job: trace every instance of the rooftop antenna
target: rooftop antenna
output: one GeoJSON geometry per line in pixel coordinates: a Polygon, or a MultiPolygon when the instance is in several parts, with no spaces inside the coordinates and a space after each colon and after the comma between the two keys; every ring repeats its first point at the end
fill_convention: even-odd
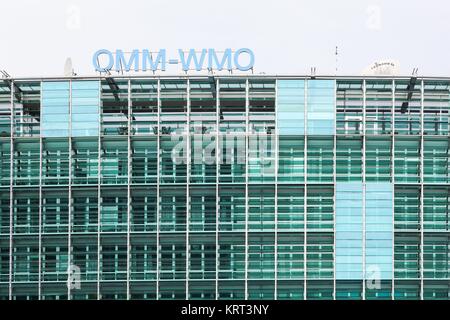
{"type": "Polygon", "coordinates": [[[75,76],[76,76],[76,72],[75,74],[72,63],[72,59],[69,57],[68,57],[65,62],[64,69],[64,76],[68,77],[75,76]]]}
{"type": "Polygon", "coordinates": [[[337,76],[338,70],[338,46],[336,46],[335,51],[335,76],[337,76]]]}

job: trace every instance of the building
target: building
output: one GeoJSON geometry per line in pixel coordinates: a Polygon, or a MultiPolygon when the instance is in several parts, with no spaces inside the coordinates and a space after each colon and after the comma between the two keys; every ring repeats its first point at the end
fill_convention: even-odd
{"type": "Polygon", "coordinates": [[[450,299],[450,174],[449,170],[450,78],[382,77],[315,77],[230,75],[226,76],[136,76],[29,79],[0,79],[0,297],[4,299],[372,299],[450,299]]]}

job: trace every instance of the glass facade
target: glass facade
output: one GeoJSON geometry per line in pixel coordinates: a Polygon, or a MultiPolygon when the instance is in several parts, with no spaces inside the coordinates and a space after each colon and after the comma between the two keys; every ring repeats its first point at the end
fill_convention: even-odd
{"type": "Polygon", "coordinates": [[[181,77],[149,77],[140,78],[8,79],[0,79],[0,299],[368,299],[450,299],[450,174],[449,169],[450,79],[404,78],[320,78],[255,76],[181,77]]]}

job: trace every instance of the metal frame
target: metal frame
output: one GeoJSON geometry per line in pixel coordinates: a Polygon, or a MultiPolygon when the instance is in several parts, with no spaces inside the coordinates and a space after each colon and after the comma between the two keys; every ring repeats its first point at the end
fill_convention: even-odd
{"type": "MultiPolygon", "coordinates": [[[[325,74],[312,76],[307,74],[267,74],[263,75],[247,74],[218,74],[213,77],[220,79],[287,79],[307,79],[350,80],[359,80],[364,79],[368,80],[372,79],[379,80],[411,80],[411,75],[395,76],[389,76],[377,75],[371,76],[367,75],[363,76],[353,75],[329,75],[325,74]]],[[[37,77],[12,77],[7,79],[14,82],[31,81],[52,81],[61,80],[65,81],[72,80],[93,80],[110,78],[119,79],[168,79],[208,79],[212,75],[186,74],[168,74],[154,75],[150,74],[142,75],[132,75],[134,74],[124,75],[118,74],[113,76],[103,75],[102,76],[98,75],[72,76],[67,77],[61,76],[37,77]]],[[[426,80],[435,80],[450,81],[450,77],[434,76],[421,76],[417,79],[426,80]]]]}
{"type": "Polygon", "coordinates": [[[391,95],[392,103],[392,115],[391,119],[392,123],[391,138],[392,143],[391,144],[391,172],[390,172],[392,188],[392,258],[393,256],[392,265],[392,282],[391,286],[392,286],[391,290],[392,300],[396,299],[395,298],[395,289],[394,291],[395,285],[395,80],[393,80],[392,83],[391,95]]]}
{"type": "MultiPolygon", "coordinates": [[[[40,151],[39,158],[39,209],[38,213],[39,217],[39,229],[38,260],[39,265],[38,266],[39,273],[38,276],[38,299],[41,300],[42,282],[42,208],[43,202],[42,204],[43,199],[42,194],[42,163],[43,143],[43,139],[41,134],[39,140],[39,153],[40,151]]],[[[42,94],[40,98],[42,103],[42,94]]]]}
{"type": "Polygon", "coordinates": [[[249,238],[248,230],[249,220],[249,178],[248,180],[249,172],[248,160],[249,158],[249,134],[250,130],[249,125],[249,82],[247,77],[245,84],[245,110],[246,115],[245,124],[245,164],[246,162],[245,169],[245,300],[249,300],[248,287],[248,274],[249,252],[248,248],[249,244],[248,238],[249,238]]]}
{"type": "MultiPolygon", "coordinates": [[[[69,185],[68,198],[69,196],[68,203],[68,270],[71,270],[72,260],[72,244],[71,240],[72,222],[72,178],[72,161],[73,149],[72,142],[73,144],[72,137],[72,79],[69,82],[69,135],[68,139],[69,143],[69,185]]],[[[67,279],[67,288],[68,300],[71,300],[71,287],[69,283],[70,276],[68,272],[67,279]]]]}
{"type": "Polygon", "coordinates": [[[366,111],[366,79],[363,79],[362,89],[363,95],[363,108],[362,131],[363,132],[362,139],[363,143],[362,158],[363,156],[362,163],[362,233],[363,231],[362,240],[362,259],[363,257],[362,266],[363,273],[362,275],[363,279],[362,280],[362,299],[366,301],[366,285],[367,287],[366,278],[366,188],[366,171],[365,156],[366,152],[365,135],[365,129],[366,125],[365,121],[366,111]]]}
{"type": "Polygon", "coordinates": [[[421,289],[420,294],[421,300],[424,300],[424,181],[423,177],[424,171],[423,167],[424,163],[424,109],[424,81],[422,78],[421,83],[421,110],[420,114],[421,120],[421,126],[420,130],[421,134],[420,139],[420,193],[421,191],[420,200],[420,237],[421,241],[420,248],[420,280],[421,282],[420,287],[421,289]]]}
{"type": "MultiPolygon", "coordinates": [[[[336,191],[337,177],[336,179],[337,171],[336,167],[337,159],[337,127],[336,124],[333,137],[333,195],[333,247],[334,245],[333,252],[333,262],[334,260],[333,267],[333,300],[337,299],[337,293],[336,285],[337,281],[336,276],[336,221],[336,191]]],[[[337,80],[334,83],[334,114],[335,124],[337,120],[337,80]]]]}
{"type": "MultiPolygon", "coordinates": [[[[216,184],[215,188],[216,200],[216,241],[215,298],[219,299],[219,281],[220,259],[219,251],[220,215],[219,179],[220,171],[220,153],[219,146],[221,139],[219,115],[221,106],[220,91],[220,79],[245,79],[245,227],[245,299],[249,298],[249,189],[249,141],[251,134],[249,117],[250,91],[249,81],[255,79],[275,79],[275,105],[277,105],[278,87],[278,79],[304,79],[304,173],[303,204],[304,212],[303,245],[304,299],[307,299],[308,278],[307,274],[308,234],[308,119],[308,81],[311,77],[245,75],[221,76],[215,76],[216,88],[216,184]]],[[[313,79],[333,79],[335,83],[335,121],[337,121],[337,81],[343,79],[358,79],[363,81],[363,109],[362,132],[359,136],[362,140],[363,226],[363,299],[366,299],[366,251],[366,152],[367,132],[366,128],[367,80],[374,79],[392,80],[391,95],[392,99],[391,166],[392,191],[394,194],[396,182],[395,178],[396,110],[396,80],[408,80],[410,77],[336,77],[322,76],[313,79]]],[[[157,173],[161,173],[160,153],[161,135],[161,79],[182,79],[187,81],[187,89],[186,176],[186,261],[185,297],[189,299],[190,223],[190,194],[191,158],[190,79],[206,79],[205,76],[160,76],[143,78],[157,79],[157,102],[158,106],[157,119],[158,130],[157,141],[157,173]]],[[[14,228],[14,155],[16,138],[14,134],[15,124],[15,99],[16,83],[32,80],[37,81],[45,79],[39,78],[19,78],[11,80],[10,107],[10,169],[9,204],[9,260],[8,297],[13,300],[14,228]]],[[[46,78],[45,80],[61,80],[69,82],[69,147],[68,224],[67,238],[68,266],[72,263],[72,222],[73,205],[72,182],[73,171],[72,106],[72,81],[77,80],[99,80],[99,112],[102,113],[101,99],[102,81],[105,77],[95,77],[72,77],[46,78]]],[[[115,77],[128,81],[128,124],[127,140],[128,148],[127,173],[127,276],[126,280],[127,290],[127,299],[131,299],[131,237],[132,153],[131,111],[132,107],[131,92],[131,79],[141,79],[144,77],[127,76],[115,77]]],[[[424,178],[424,84],[426,80],[441,80],[450,81],[450,78],[421,78],[420,125],[420,200],[420,298],[424,299],[424,178]]],[[[101,261],[102,251],[101,247],[102,163],[102,147],[103,139],[100,115],[98,134],[97,221],[97,299],[101,299],[101,261]]],[[[278,189],[279,151],[278,116],[275,110],[275,160],[274,237],[274,299],[278,299],[278,189]]],[[[43,299],[42,287],[43,279],[42,270],[43,198],[42,174],[43,146],[44,140],[41,134],[39,138],[39,214],[38,299],[43,299]]],[[[160,233],[161,214],[160,201],[160,181],[158,176],[156,185],[157,193],[157,227],[156,231],[157,253],[156,299],[160,299],[160,270],[161,266],[160,233]]],[[[392,222],[392,260],[391,299],[395,299],[395,196],[392,200],[393,217],[392,222]]],[[[335,126],[333,153],[333,184],[336,188],[336,167],[337,135],[335,126]]],[[[336,299],[336,263],[333,267],[333,299],[336,299]]],[[[336,262],[336,228],[333,229],[333,257],[336,262]]],[[[333,201],[334,213],[336,206],[336,191],[334,187],[333,201]]],[[[67,291],[68,299],[72,299],[72,291],[68,285],[67,291]]],[[[336,227],[336,216],[332,223],[336,227]]]]}
{"type": "Polygon", "coordinates": [[[220,123],[219,119],[220,115],[220,84],[219,79],[216,80],[216,136],[215,146],[216,174],[216,184],[215,188],[216,196],[216,244],[215,254],[216,256],[215,263],[215,299],[218,300],[219,298],[219,270],[220,266],[219,243],[219,232],[220,230],[219,225],[220,221],[219,216],[220,212],[219,205],[220,207],[219,188],[220,160],[221,150],[219,150],[220,142],[219,144],[220,132],[220,123]]]}
{"type": "Polygon", "coordinates": [[[131,263],[131,238],[130,234],[131,230],[131,188],[132,164],[132,156],[131,133],[132,128],[131,123],[131,111],[132,107],[131,94],[131,80],[128,80],[128,107],[127,124],[128,128],[127,133],[128,154],[127,165],[127,290],[126,294],[129,301],[131,297],[130,292],[130,285],[131,263]]]}
{"type": "Polygon", "coordinates": [[[307,252],[308,254],[307,245],[307,223],[308,221],[307,216],[308,212],[307,197],[308,175],[308,150],[307,146],[308,142],[308,129],[307,112],[308,98],[308,81],[305,77],[304,82],[304,230],[303,234],[304,238],[303,244],[304,252],[303,256],[304,270],[304,276],[303,299],[307,301],[307,252]]]}
{"type": "Polygon", "coordinates": [[[191,144],[190,121],[190,82],[187,78],[187,89],[186,87],[187,100],[186,104],[187,112],[186,137],[186,200],[186,253],[185,278],[185,288],[186,300],[190,299],[189,298],[189,266],[190,258],[189,260],[190,252],[189,239],[190,233],[190,216],[191,212],[190,207],[190,175],[191,170],[190,166],[191,162],[191,144]]]}
{"type": "Polygon", "coordinates": [[[11,83],[11,98],[10,103],[11,115],[10,120],[11,118],[10,129],[11,133],[10,140],[10,174],[9,201],[10,199],[9,236],[10,240],[9,241],[9,299],[12,300],[12,289],[13,267],[13,208],[14,202],[13,197],[14,167],[13,161],[14,161],[14,115],[14,91],[16,87],[14,84],[14,80],[11,83]]]}
{"type": "Polygon", "coordinates": [[[160,92],[161,90],[161,86],[160,79],[158,79],[157,84],[157,110],[158,108],[157,117],[157,125],[158,129],[157,142],[157,202],[156,206],[157,214],[157,228],[156,232],[157,238],[157,265],[156,288],[156,299],[159,300],[160,292],[159,293],[160,281],[160,269],[161,259],[160,254],[161,256],[160,243],[160,223],[161,219],[160,204],[160,175],[161,171],[160,164],[160,159],[161,155],[160,152],[160,146],[161,142],[160,140],[161,124],[160,126],[161,96],[160,92]]]}
{"type": "Polygon", "coordinates": [[[101,249],[101,206],[102,202],[101,197],[102,171],[101,173],[102,166],[101,162],[102,146],[102,134],[101,136],[102,128],[102,98],[101,100],[102,86],[100,79],[99,82],[99,107],[98,138],[98,147],[97,178],[98,183],[97,188],[97,299],[100,300],[101,298],[101,289],[100,291],[101,275],[102,270],[101,265],[102,260],[101,257],[102,252],[101,249]]]}
{"type": "MultiPolygon", "coordinates": [[[[271,145],[271,149],[275,148],[275,153],[274,157],[275,161],[274,174],[275,191],[274,198],[274,215],[275,213],[274,222],[274,226],[275,230],[274,235],[275,239],[274,250],[274,300],[278,300],[278,177],[279,155],[279,140],[278,115],[275,109],[275,142],[275,146],[271,145]]],[[[278,79],[275,82],[275,105],[277,105],[278,89],[278,79]]]]}

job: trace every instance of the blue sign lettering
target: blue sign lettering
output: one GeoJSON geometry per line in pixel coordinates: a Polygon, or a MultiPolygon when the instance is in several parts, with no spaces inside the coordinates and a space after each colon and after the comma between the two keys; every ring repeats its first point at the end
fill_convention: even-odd
{"type": "Polygon", "coordinates": [[[234,63],[236,68],[241,71],[247,71],[253,68],[254,62],[254,55],[252,51],[250,49],[246,48],[243,48],[236,51],[234,57],[234,63]],[[249,61],[247,65],[245,66],[240,65],[239,60],[239,56],[242,54],[248,54],[249,56],[249,61]]]}
{"type": "Polygon", "coordinates": [[[226,49],[222,57],[220,64],[218,58],[214,49],[209,49],[208,56],[209,57],[208,64],[208,68],[211,70],[215,69],[219,71],[223,70],[226,63],[226,69],[230,71],[232,70],[232,53],[231,49],[226,49]]]}
{"type": "Polygon", "coordinates": [[[145,72],[147,69],[147,62],[149,62],[150,66],[150,70],[154,71],[158,70],[158,65],[161,64],[161,67],[159,68],[161,71],[165,71],[166,66],[166,50],[164,49],[160,50],[155,60],[153,60],[152,54],[146,49],[144,49],[142,55],[142,68],[145,72]]]}
{"type": "Polygon", "coordinates": [[[132,52],[130,57],[128,61],[126,61],[126,59],[122,50],[116,50],[116,70],[123,70],[127,72],[129,72],[133,63],[134,63],[134,71],[139,71],[139,50],[135,49],[132,52]]]}
{"type": "Polygon", "coordinates": [[[101,49],[101,50],[96,51],[93,56],[93,60],[92,61],[95,68],[97,72],[104,72],[108,71],[112,69],[114,64],[114,59],[113,54],[109,51],[105,49],[101,49]],[[99,60],[101,55],[107,55],[108,57],[108,64],[104,67],[100,67],[100,62],[99,60]]]}
{"type": "Polygon", "coordinates": [[[118,72],[122,71],[129,72],[132,70],[136,72],[141,71],[166,71],[166,64],[180,64],[183,71],[193,70],[198,71],[206,70],[211,71],[215,70],[220,71],[226,70],[229,71],[235,70],[244,71],[252,70],[254,65],[255,59],[253,51],[247,48],[242,48],[235,51],[227,47],[223,52],[218,52],[214,49],[204,49],[198,50],[192,49],[186,50],[178,49],[178,59],[168,58],[166,53],[166,49],[162,49],[157,52],[150,52],[147,48],[141,51],[134,49],[130,52],[126,53],[122,50],[118,49],[114,52],[104,49],[99,50],[94,53],[92,61],[94,67],[97,72],[108,72],[113,70],[118,72]],[[247,56],[246,64],[242,62],[242,56],[247,56]]]}
{"type": "Polygon", "coordinates": [[[182,49],[179,49],[179,54],[182,66],[183,71],[188,71],[190,70],[191,60],[194,60],[194,64],[196,72],[197,71],[201,71],[205,58],[207,52],[206,48],[201,51],[201,55],[199,59],[198,60],[197,53],[194,49],[190,49],[188,55],[187,59],[185,59],[185,55],[182,49]]]}

